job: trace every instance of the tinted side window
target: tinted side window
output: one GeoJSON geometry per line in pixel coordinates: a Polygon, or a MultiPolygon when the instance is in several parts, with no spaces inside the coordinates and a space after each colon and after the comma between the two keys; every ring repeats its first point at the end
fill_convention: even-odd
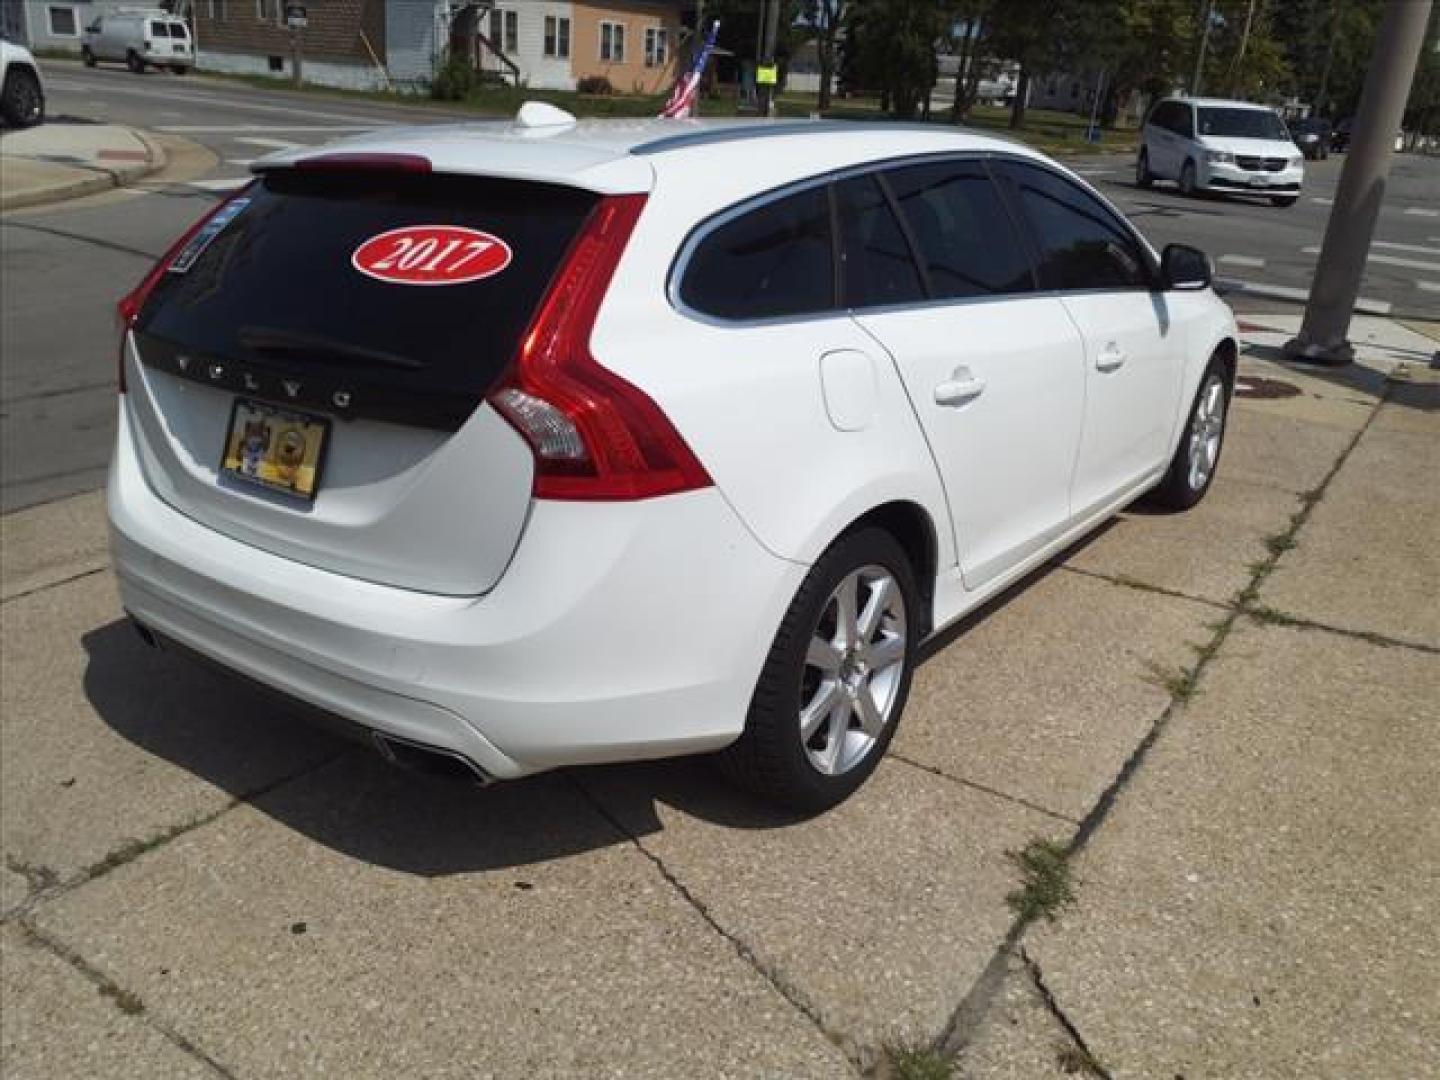
{"type": "Polygon", "coordinates": [[[1171,129],[1171,104],[1167,102],[1161,102],[1152,109],[1149,119],[1149,123],[1159,128],[1171,129]]]}
{"type": "Polygon", "coordinates": [[[694,310],[720,318],[745,319],[795,315],[831,309],[834,305],[834,266],[828,195],[823,185],[760,206],[716,228],[701,241],[689,260],[680,289],[680,299],[694,310]]]}
{"type": "Polygon", "coordinates": [[[1092,289],[1149,288],[1150,280],[1147,262],[1137,243],[1105,207],[1079,187],[1058,175],[1033,166],[1008,164],[1004,171],[1014,184],[1022,210],[1031,225],[1040,249],[1040,280],[1043,287],[1051,289],[1092,289]]]}
{"type": "Polygon", "coordinates": [[[1030,264],[998,191],[980,162],[958,162],[897,168],[885,176],[921,252],[933,297],[956,298],[1030,291],[1033,287],[1030,264]]]}
{"type": "Polygon", "coordinates": [[[1190,105],[1183,103],[1176,103],[1172,106],[1175,110],[1175,120],[1172,129],[1182,136],[1188,138],[1193,138],[1195,134],[1194,123],[1194,111],[1190,105]]]}
{"type": "Polygon", "coordinates": [[[836,187],[841,236],[843,304],[848,307],[881,306],[916,302],[925,299],[924,286],[910,249],[880,186],[873,174],[841,180],[836,187]]]}

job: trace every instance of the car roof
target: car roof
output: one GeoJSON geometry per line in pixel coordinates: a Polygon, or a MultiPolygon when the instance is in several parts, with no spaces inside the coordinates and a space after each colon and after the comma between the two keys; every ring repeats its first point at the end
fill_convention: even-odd
{"type": "Polygon", "coordinates": [[[1166,100],[1174,100],[1202,107],[1222,107],[1271,112],[1276,111],[1271,107],[1264,104],[1239,100],[1208,97],[1179,97],[1166,100]]]}
{"type": "Polygon", "coordinates": [[[586,120],[527,124],[516,120],[387,127],[320,147],[299,148],[263,158],[252,166],[257,173],[328,155],[414,155],[426,158],[435,172],[509,177],[575,185],[604,193],[647,190],[654,184],[654,163],[671,156],[700,152],[710,154],[734,146],[738,160],[775,186],[808,174],[797,164],[813,157],[832,168],[911,154],[945,152],[1003,152],[1035,157],[1042,156],[1019,143],[947,125],[810,120],[778,121],[751,119],[682,120],[642,118],[586,120]],[[764,148],[750,147],[763,140],[764,148]]]}

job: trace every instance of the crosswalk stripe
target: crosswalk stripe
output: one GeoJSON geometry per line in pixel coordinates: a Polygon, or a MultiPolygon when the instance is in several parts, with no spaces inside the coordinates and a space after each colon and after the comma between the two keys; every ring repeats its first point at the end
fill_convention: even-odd
{"type": "Polygon", "coordinates": [[[1412,207],[1404,210],[1404,214],[1412,216],[1417,216],[1433,218],[1440,218],[1440,210],[1412,207]]]}
{"type": "MultiPolygon", "coordinates": [[[[1401,267],[1404,268],[1440,272],[1440,263],[1430,262],[1370,252],[1367,257],[1367,263],[1401,267]]],[[[1317,246],[1308,246],[1301,249],[1303,254],[1320,254],[1321,248],[1317,246]]]]}
{"type": "Polygon", "coordinates": [[[1384,241],[1373,241],[1372,246],[1393,250],[1435,256],[1440,256],[1440,248],[1384,241]]]}
{"type": "Polygon", "coordinates": [[[1230,254],[1224,254],[1218,257],[1218,262],[1254,268],[1264,268],[1266,264],[1265,259],[1256,257],[1230,254]]]}
{"type": "Polygon", "coordinates": [[[288,140],[265,137],[237,136],[233,141],[270,149],[283,150],[294,149],[305,144],[303,144],[288,140]]]}

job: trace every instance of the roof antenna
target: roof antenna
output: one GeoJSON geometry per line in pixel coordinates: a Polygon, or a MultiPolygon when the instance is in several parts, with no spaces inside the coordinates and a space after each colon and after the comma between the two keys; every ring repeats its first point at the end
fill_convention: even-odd
{"type": "Polygon", "coordinates": [[[515,123],[518,127],[530,129],[574,125],[578,119],[569,112],[550,104],[539,101],[526,101],[516,113],[515,123]]]}

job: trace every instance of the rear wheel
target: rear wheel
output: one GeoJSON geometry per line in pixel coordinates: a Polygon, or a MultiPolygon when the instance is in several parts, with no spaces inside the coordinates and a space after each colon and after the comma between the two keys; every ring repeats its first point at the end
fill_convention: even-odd
{"type": "Polygon", "coordinates": [[[1186,426],[1166,474],[1158,486],[1149,494],[1149,501],[1158,506],[1176,511],[1190,509],[1203,498],[1213,481],[1224,439],[1229,400],[1229,385],[1223,364],[1218,356],[1212,359],[1201,381],[1186,426]]]}
{"type": "Polygon", "coordinates": [[[1179,179],[1179,191],[1187,197],[1196,195],[1196,170],[1193,160],[1187,160],[1182,169],[1179,179]]]}
{"type": "Polygon", "coordinates": [[[27,68],[15,66],[7,73],[3,87],[0,91],[0,113],[8,124],[18,127],[32,126],[41,122],[44,117],[44,101],[38,77],[27,68]]]}
{"type": "Polygon", "coordinates": [[[1274,206],[1282,208],[1293,206],[1297,202],[1298,196],[1272,196],[1270,200],[1274,206]]]}
{"type": "Polygon", "coordinates": [[[183,65],[173,65],[170,69],[172,73],[178,76],[182,76],[186,74],[188,69],[183,65]]]}
{"type": "Polygon", "coordinates": [[[858,788],[876,767],[892,737],[910,688],[920,619],[919,596],[910,562],[900,544],[886,531],[869,526],[841,538],[812,567],[781,624],[757,684],[742,737],[719,757],[727,777],[773,802],[815,813],[836,805],[858,788]]]}
{"type": "Polygon", "coordinates": [[[95,56],[87,45],[82,48],[82,59],[85,66],[93,68],[97,63],[95,56]]]}
{"type": "Polygon", "coordinates": [[[127,53],[126,62],[127,67],[133,74],[144,74],[146,66],[145,61],[133,50],[127,53]]]}
{"type": "Polygon", "coordinates": [[[1154,178],[1149,168],[1147,151],[1142,147],[1137,158],[1135,181],[1137,187],[1148,188],[1152,186],[1154,178]]]}

